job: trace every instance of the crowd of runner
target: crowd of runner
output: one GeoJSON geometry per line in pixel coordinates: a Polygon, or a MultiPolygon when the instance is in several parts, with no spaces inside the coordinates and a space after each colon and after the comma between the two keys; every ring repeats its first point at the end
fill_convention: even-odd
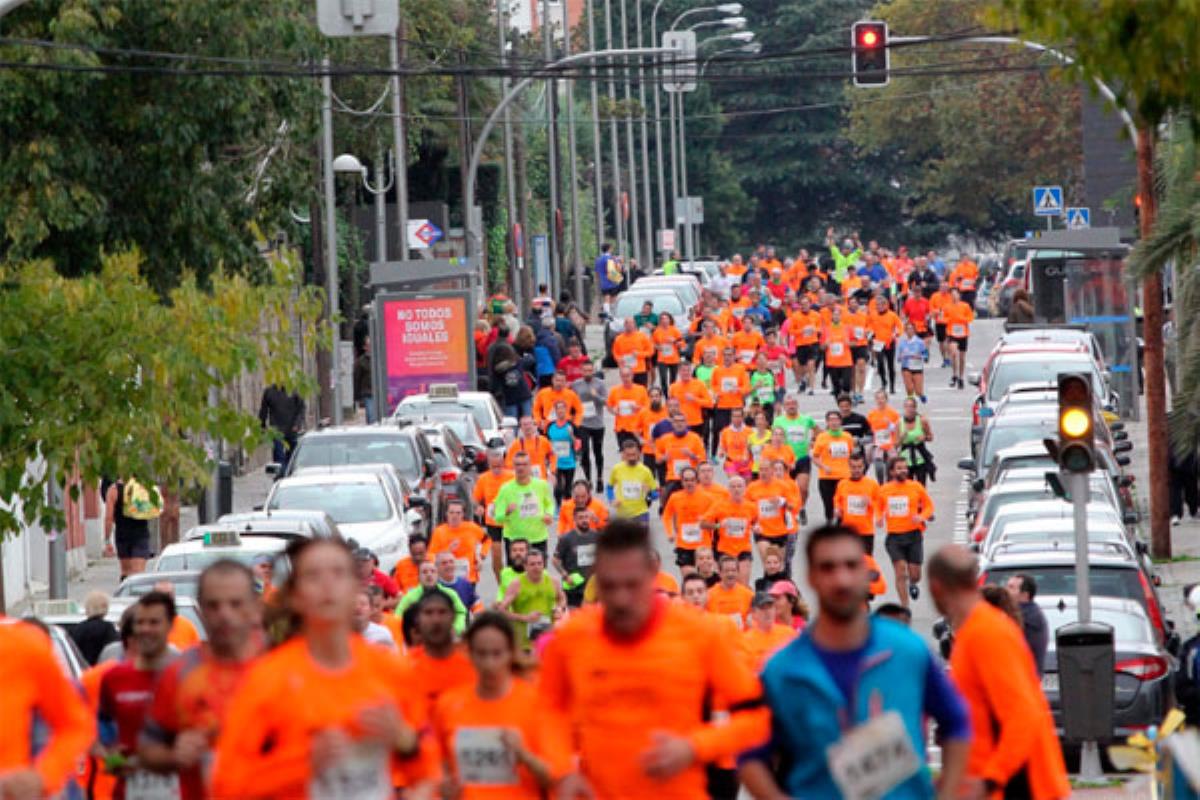
{"type": "Polygon", "coordinates": [[[200,576],[197,601],[209,641],[178,653],[169,640],[177,614],[169,593],[152,591],[130,608],[120,626],[126,657],[86,672],[82,694],[55,668],[45,636],[25,624],[0,624],[0,676],[2,717],[21,726],[0,745],[0,800],[43,796],[70,784],[89,795],[136,799],[217,797],[734,798],[742,786],[756,797],[1064,797],[1069,794],[1052,720],[1020,628],[979,596],[974,557],[953,545],[932,556],[925,579],[935,604],[957,631],[949,672],[907,624],[922,581],[925,530],[936,511],[924,484],[935,477],[924,378],[935,340],[952,385],[961,388],[978,268],[968,258],[940,273],[929,258],[833,238],[826,268],[803,252],[782,263],[770,249],[731,259],[694,311],[690,331],[651,307],[626,321],[611,345],[617,378],[610,385],[579,339],[563,341],[551,370],[527,369],[508,335],[548,347],[565,309],[539,306],[532,337],[497,309],[476,339],[501,404],[520,415],[518,434],[506,449],[492,452],[473,489],[474,521],[455,500],[429,538],[415,537],[392,575],[379,571],[370,552],[330,538],[298,541],[287,550],[287,576],[276,588],[269,565],[212,564],[200,576]],[[820,420],[800,411],[799,396],[829,389],[833,406],[820,420]],[[891,563],[899,603],[878,604],[888,582],[876,559],[876,537],[891,563]],[[792,571],[800,547],[816,606],[813,620],[792,571]],[[942,750],[939,775],[926,765],[931,723],[942,750]],[[813,472],[823,525],[808,527],[813,472]],[[607,430],[615,433],[620,461],[604,469],[607,430]],[[677,570],[660,563],[658,535],[667,537],[677,570]],[[487,561],[498,586],[494,597],[481,592],[487,561]]]}

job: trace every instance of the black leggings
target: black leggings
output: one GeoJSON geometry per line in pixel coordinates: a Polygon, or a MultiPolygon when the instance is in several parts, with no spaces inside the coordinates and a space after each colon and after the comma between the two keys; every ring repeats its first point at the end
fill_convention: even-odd
{"type": "Polygon", "coordinates": [[[731,422],[731,409],[713,408],[709,434],[711,443],[708,448],[710,454],[714,454],[718,451],[721,433],[731,422]]]}
{"type": "Polygon", "coordinates": [[[669,387],[675,382],[678,370],[678,364],[665,364],[659,363],[658,370],[661,386],[665,395],[669,387]]]}
{"type": "Polygon", "coordinates": [[[895,348],[894,342],[875,354],[876,366],[880,379],[881,389],[886,389],[891,392],[895,391],[896,372],[895,365],[895,348]]]}
{"type": "Polygon", "coordinates": [[[832,383],[832,393],[836,396],[843,394],[849,394],[853,388],[853,366],[845,366],[843,367],[830,367],[828,369],[832,383]]]}
{"type": "Polygon", "coordinates": [[[595,461],[595,481],[603,481],[604,464],[603,447],[605,428],[595,428],[577,427],[576,430],[581,440],[580,460],[583,473],[591,483],[593,474],[592,469],[593,453],[595,461]]]}
{"type": "Polygon", "coordinates": [[[834,498],[840,479],[832,478],[822,478],[818,480],[818,487],[822,502],[826,523],[831,522],[834,515],[834,498]]]}
{"type": "Polygon", "coordinates": [[[565,498],[570,497],[576,469],[574,466],[569,468],[560,468],[556,470],[554,495],[557,504],[561,504],[565,498]]]}

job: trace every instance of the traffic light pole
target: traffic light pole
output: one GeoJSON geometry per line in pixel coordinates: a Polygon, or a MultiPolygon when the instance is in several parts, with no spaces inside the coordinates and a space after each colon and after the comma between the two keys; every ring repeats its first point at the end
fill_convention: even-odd
{"type": "MultiPolygon", "coordinates": [[[[1066,472],[1066,484],[1072,500],[1076,557],[1075,562],[1076,589],[1079,623],[1086,625],[1092,621],[1090,578],[1090,552],[1088,536],[1087,515],[1090,487],[1090,473],[1082,471],[1066,472]]],[[[1079,776],[1081,782],[1101,782],[1104,778],[1097,741],[1089,740],[1081,744],[1079,776]]]]}

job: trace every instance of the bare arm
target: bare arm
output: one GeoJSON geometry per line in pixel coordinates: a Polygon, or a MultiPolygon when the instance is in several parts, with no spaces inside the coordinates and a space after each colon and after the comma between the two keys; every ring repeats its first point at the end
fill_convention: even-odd
{"type": "Polygon", "coordinates": [[[959,796],[959,790],[965,776],[970,745],[969,740],[953,740],[942,743],[942,769],[937,788],[937,800],[951,800],[959,796]]]}
{"type": "Polygon", "coordinates": [[[117,484],[112,484],[108,489],[105,495],[104,537],[107,542],[112,538],[115,521],[115,508],[118,497],[117,484]]]}
{"type": "Polygon", "coordinates": [[[739,767],[739,777],[744,787],[755,800],[787,800],[787,795],[780,789],[767,765],[760,761],[750,761],[739,767]]]}
{"type": "Polygon", "coordinates": [[[925,434],[925,442],[932,442],[934,439],[933,432],[927,417],[923,414],[921,417],[923,427],[925,434]]]}

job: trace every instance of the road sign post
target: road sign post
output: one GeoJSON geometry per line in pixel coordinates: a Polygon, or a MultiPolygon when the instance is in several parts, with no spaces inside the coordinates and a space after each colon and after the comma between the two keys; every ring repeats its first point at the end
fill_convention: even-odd
{"type": "Polygon", "coordinates": [[[410,249],[429,249],[436,243],[444,238],[444,234],[441,229],[428,219],[417,219],[407,221],[407,244],[410,249]]]}
{"type": "Polygon", "coordinates": [[[1086,207],[1067,207],[1065,215],[1066,225],[1069,230],[1080,230],[1090,228],[1090,208],[1086,207]]]}
{"type": "Polygon", "coordinates": [[[1047,217],[1047,230],[1051,230],[1053,217],[1062,217],[1064,210],[1062,186],[1054,185],[1046,185],[1033,187],[1033,212],[1035,216],[1047,217]]]}
{"type": "Polygon", "coordinates": [[[695,91],[697,70],[696,55],[696,34],[692,31],[670,31],[663,33],[662,47],[673,51],[664,58],[665,66],[665,79],[662,85],[663,90],[669,92],[688,92],[695,91]]]}

